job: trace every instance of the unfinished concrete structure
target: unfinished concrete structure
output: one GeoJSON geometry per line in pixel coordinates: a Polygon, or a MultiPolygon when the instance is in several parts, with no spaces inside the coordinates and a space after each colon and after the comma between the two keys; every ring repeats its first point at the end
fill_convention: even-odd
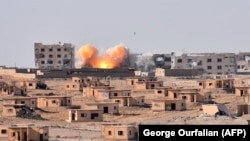
{"type": "Polygon", "coordinates": [[[12,124],[14,125],[1,125],[0,128],[1,132],[0,133],[0,140],[17,141],[49,141],[49,127],[47,126],[40,126],[32,124],[14,124],[16,125],[12,124]]]}
{"type": "Polygon", "coordinates": [[[96,78],[88,76],[87,77],[83,76],[76,76],[72,77],[72,78],[70,82],[66,82],[65,85],[65,90],[70,91],[83,91],[83,88],[88,86],[92,87],[90,86],[106,86],[97,78],[96,78]]]}
{"type": "Polygon", "coordinates": [[[107,113],[112,114],[119,114],[119,104],[117,102],[103,101],[97,101],[93,102],[87,102],[86,105],[89,106],[95,106],[100,110],[102,110],[103,114],[107,113]]]}
{"type": "Polygon", "coordinates": [[[151,108],[153,112],[166,111],[173,111],[171,110],[181,111],[186,109],[186,101],[183,99],[175,99],[164,97],[166,98],[158,98],[152,99],[152,106],[151,108]]]}
{"type": "Polygon", "coordinates": [[[235,96],[245,96],[249,94],[250,92],[250,86],[235,86],[235,91],[234,89],[235,93],[235,96]]]}
{"type": "Polygon", "coordinates": [[[234,78],[221,78],[217,79],[211,79],[197,80],[198,86],[199,88],[204,89],[217,89],[232,90],[234,89],[234,80],[235,82],[234,78]]]}
{"type": "Polygon", "coordinates": [[[35,66],[41,69],[52,68],[60,69],[63,68],[74,68],[75,62],[75,46],[69,43],[65,43],[62,45],[61,43],[57,44],[51,44],[45,45],[41,43],[34,43],[35,61],[35,66]]]}
{"type": "Polygon", "coordinates": [[[46,84],[43,82],[39,80],[28,80],[24,81],[21,81],[20,84],[21,87],[24,87],[28,90],[43,89],[47,89],[47,84],[46,84]]]}
{"type": "Polygon", "coordinates": [[[83,96],[90,97],[94,97],[98,100],[99,100],[109,99],[109,90],[113,89],[115,88],[110,86],[104,85],[98,85],[94,86],[88,86],[83,89],[83,96]]]}
{"type": "Polygon", "coordinates": [[[72,104],[71,96],[39,96],[41,97],[37,97],[37,106],[38,108],[47,107],[56,107],[67,106],[71,106],[72,104]]]}
{"type": "Polygon", "coordinates": [[[144,105],[144,96],[131,96],[131,90],[121,89],[114,89],[114,87],[106,86],[97,86],[95,87],[87,87],[85,88],[86,90],[84,95],[87,97],[96,97],[94,98],[99,101],[108,100],[112,100],[110,101],[115,102],[119,103],[119,106],[131,106],[140,105],[144,105]]]}
{"type": "Polygon", "coordinates": [[[0,82],[0,94],[3,96],[25,96],[27,95],[27,91],[26,87],[16,87],[18,86],[8,84],[4,82],[0,82]]]}
{"type": "Polygon", "coordinates": [[[102,136],[105,140],[106,141],[137,141],[138,139],[138,125],[137,127],[136,123],[103,123],[101,126],[101,132],[102,136]]]}
{"type": "Polygon", "coordinates": [[[65,88],[63,88],[67,91],[82,91],[83,89],[83,84],[78,82],[66,82],[65,84],[65,88]]]}
{"type": "Polygon", "coordinates": [[[157,81],[157,78],[156,77],[152,77],[148,76],[150,77],[146,76],[135,76],[133,77],[126,77],[125,79],[127,83],[127,85],[131,86],[135,86],[136,83],[140,82],[153,81],[157,81]]]}
{"type": "Polygon", "coordinates": [[[154,91],[154,97],[157,98],[163,98],[178,99],[182,99],[186,101],[186,103],[200,102],[205,103],[209,103],[212,99],[211,100],[211,95],[210,93],[206,93],[199,91],[201,90],[197,88],[181,87],[156,87],[154,91]]]}
{"type": "Polygon", "coordinates": [[[87,106],[89,107],[85,107],[81,109],[70,109],[68,110],[69,114],[69,116],[68,120],[65,121],[70,122],[91,122],[102,121],[103,119],[103,110],[99,110],[97,106],[87,106]]]}
{"type": "Polygon", "coordinates": [[[37,98],[35,97],[4,97],[3,100],[3,104],[24,104],[30,107],[34,107],[33,108],[37,107],[37,98]]]}

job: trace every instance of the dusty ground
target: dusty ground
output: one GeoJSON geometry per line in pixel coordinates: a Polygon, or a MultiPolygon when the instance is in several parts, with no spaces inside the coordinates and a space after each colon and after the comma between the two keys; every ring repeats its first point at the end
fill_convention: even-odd
{"type": "MultiPolygon", "coordinates": [[[[126,107],[120,108],[120,115],[115,115],[105,114],[103,122],[123,122],[129,123],[134,122],[145,124],[147,123],[160,124],[247,124],[248,116],[238,117],[234,119],[227,116],[209,117],[203,115],[203,111],[201,109],[201,104],[189,104],[187,111],[180,111],[154,112],[151,111],[150,107],[126,107]]],[[[6,118],[0,117],[0,124],[15,124],[19,123],[26,124],[31,124],[46,125],[50,126],[49,135],[51,140],[62,140],[66,141],[75,140],[102,140],[101,135],[101,127],[100,125],[102,122],[91,122],[69,123],[65,121],[68,117],[68,110],[64,107],[59,108],[44,108],[40,110],[34,111],[38,114],[41,115],[41,119],[11,118],[6,118]]],[[[51,93],[65,95],[73,95],[73,105],[84,105],[84,102],[94,100],[92,99],[83,97],[81,92],[68,92],[64,91],[64,83],[71,80],[46,80],[45,82],[50,88],[50,90],[36,90],[28,91],[28,95],[43,94],[51,93]]],[[[215,91],[212,95],[213,101],[219,103],[223,103],[229,108],[232,113],[236,113],[236,103],[242,102],[242,98],[236,98],[234,94],[226,94],[222,92],[215,91]]],[[[195,80],[184,80],[173,78],[163,78],[165,86],[180,85],[191,86],[195,84],[195,80]]],[[[116,80],[109,83],[115,87],[126,88],[131,88],[126,86],[126,82],[122,80],[116,80]]],[[[149,102],[152,95],[148,94],[147,99],[149,102]]],[[[2,101],[0,101],[0,107],[2,107],[2,101]]]]}

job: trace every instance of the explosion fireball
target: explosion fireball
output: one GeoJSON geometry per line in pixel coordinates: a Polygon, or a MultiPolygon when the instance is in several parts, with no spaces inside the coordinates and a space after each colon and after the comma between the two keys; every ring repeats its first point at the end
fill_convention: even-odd
{"type": "Polygon", "coordinates": [[[79,49],[77,53],[77,57],[81,59],[82,63],[82,67],[89,65],[94,68],[110,69],[114,68],[119,67],[124,60],[127,56],[128,55],[128,51],[126,47],[122,45],[118,45],[112,48],[109,48],[104,55],[100,56],[98,56],[98,51],[94,46],[90,44],[86,44],[79,49]]]}

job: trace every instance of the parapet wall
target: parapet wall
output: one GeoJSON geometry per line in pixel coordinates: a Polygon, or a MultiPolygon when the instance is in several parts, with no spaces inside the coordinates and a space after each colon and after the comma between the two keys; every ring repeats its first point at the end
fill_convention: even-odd
{"type": "Polygon", "coordinates": [[[5,76],[10,76],[18,78],[33,79],[37,78],[36,77],[36,75],[32,73],[16,73],[16,69],[0,69],[0,75],[5,76]]]}

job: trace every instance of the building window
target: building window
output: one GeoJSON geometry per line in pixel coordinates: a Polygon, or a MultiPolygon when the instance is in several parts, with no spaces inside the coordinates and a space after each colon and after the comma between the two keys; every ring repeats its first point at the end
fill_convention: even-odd
{"type": "Polygon", "coordinates": [[[56,100],[52,100],[52,103],[55,104],[56,102],[56,100]]]}
{"type": "Polygon", "coordinates": [[[57,51],[60,52],[61,50],[61,48],[57,48],[57,51]]]}
{"type": "Polygon", "coordinates": [[[112,132],[110,131],[108,131],[108,135],[112,135],[112,132]]]}
{"type": "Polygon", "coordinates": [[[187,99],[187,97],[186,96],[182,96],[182,99],[187,99]]]}
{"type": "Polygon", "coordinates": [[[32,101],[32,104],[35,104],[35,101],[32,101]]]}
{"type": "Polygon", "coordinates": [[[61,55],[59,54],[58,53],[57,58],[61,58],[61,55]]]}
{"type": "Polygon", "coordinates": [[[21,104],[25,104],[25,101],[21,101],[21,104]]]}
{"type": "Polygon", "coordinates": [[[202,83],[200,81],[199,86],[202,86],[202,83]]]}
{"type": "Polygon", "coordinates": [[[212,66],[207,66],[207,69],[210,70],[212,69],[212,66]]]}
{"type": "Polygon", "coordinates": [[[188,63],[192,62],[192,59],[188,59],[187,61],[188,63]]]}
{"type": "Polygon", "coordinates": [[[29,86],[33,86],[33,84],[31,83],[29,83],[29,86]]]}
{"type": "Polygon", "coordinates": [[[160,94],[163,92],[160,90],[158,90],[157,93],[160,94]]]}
{"type": "Polygon", "coordinates": [[[177,98],[177,94],[175,92],[174,94],[174,98],[177,98]]]}
{"type": "Polygon", "coordinates": [[[64,48],[64,51],[67,51],[67,48],[64,48]]]}
{"type": "Polygon", "coordinates": [[[114,93],[114,96],[117,96],[117,93],[114,93]]]}
{"type": "Polygon", "coordinates": [[[118,135],[121,136],[123,135],[123,131],[118,131],[118,135]]]}
{"type": "Polygon", "coordinates": [[[53,64],[53,61],[52,60],[48,60],[48,64],[53,64]]]}
{"type": "Polygon", "coordinates": [[[14,133],[13,131],[12,136],[15,137],[15,132],[14,133]]]}
{"type": "Polygon", "coordinates": [[[129,132],[129,135],[132,135],[131,129],[129,132]]]}
{"type": "Polygon", "coordinates": [[[46,50],[43,48],[41,48],[41,52],[44,52],[46,50]]]}
{"type": "Polygon", "coordinates": [[[13,109],[8,109],[7,111],[8,113],[12,113],[13,111],[13,109]]]}
{"type": "Polygon", "coordinates": [[[64,58],[67,58],[67,54],[66,55],[65,53],[64,58]]]}
{"type": "Polygon", "coordinates": [[[2,129],[1,132],[1,134],[7,134],[7,130],[6,129],[2,129]]]}
{"type": "Polygon", "coordinates": [[[85,116],[84,113],[81,113],[81,117],[84,117],[85,116]]]}
{"type": "Polygon", "coordinates": [[[68,103],[72,102],[70,101],[72,100],[68,100],[68,103]]]}
{"type": "Polygon", "coordinates": [[[45,61],[41,61],[41,64],[45,64],[45,61]]]}
{"type": "Polygon", "coordinates": [[[182,59],[178,59],[177,61],[178,63],[182,63],[182,59]]]}
{"type": "Polygon", "coordinates": [[[114,106],[114,110],[116,110],[116,106],[114,106]]]}
{"type": "Polygon", "coordinates": [[[115,100],[115,102],[120,103],[120,100],[115,100]]]}
{"type": "Polygon", "coordinates": [[[44,133],[44,136],[47,136],[47,133],[44,133]]]}
{"type": "Polygon", "coordinates": [[[202,61],[200,61],[196,64],[200,66],[202,65],[202,61]]]}
{"type": "Polygon", "coordinates": [[[49,58],[53,58],[53,55],[51,54],[50,53],[49,58]]]}
{"type": "Polygon", "coordinates": [[[220,70],[222,69],[222,66],[217,66],[217,69],[220,70]]]}
{"type": "Polygon", "coordinates": [[[61,60],[60,61],[59,59],[58,64],[61,64],[61,60]]]}
{"type": "Polygon", "coordinates": [[[219,58],[218,57],[217,62],[222,62],[222,60],[223,59],[219,58]]]}
{"type": "Polygon", "coordinates": [[[213,59],[209,58],[208,57],[207,62],[212,62],[212,60],[213,59]]]}
{"type": "Polygon", "coordinates": [[[51,48],[48,50],[51,52],[54,50],[51,48]]]}

